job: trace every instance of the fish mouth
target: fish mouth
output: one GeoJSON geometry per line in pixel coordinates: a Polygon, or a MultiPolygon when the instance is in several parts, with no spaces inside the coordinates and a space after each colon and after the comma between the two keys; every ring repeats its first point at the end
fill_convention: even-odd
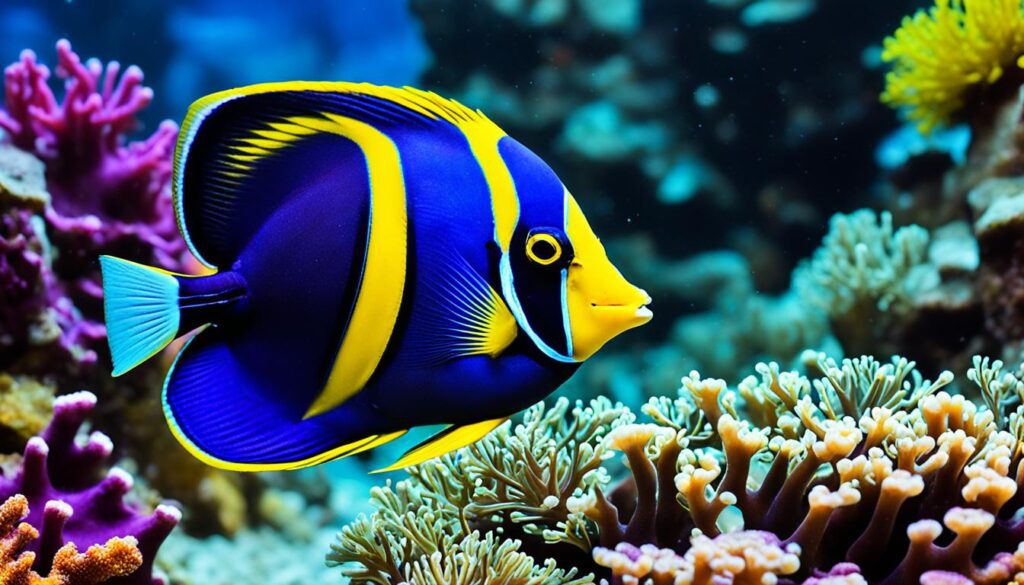
{"type": "Polygon", "coordinates": [[[615,312],[619,313],[624,317],[630,317],[629,313],[642,324],[652,319],[653,313],[648,305],[652,302],[651,296],[644,291],[641,291],[644,296],[644,300],[640,303],[610,303],[606,302],[602,303],[592,301],[590,304],[591,309],[605,313],[610,312],[615,312]]]}

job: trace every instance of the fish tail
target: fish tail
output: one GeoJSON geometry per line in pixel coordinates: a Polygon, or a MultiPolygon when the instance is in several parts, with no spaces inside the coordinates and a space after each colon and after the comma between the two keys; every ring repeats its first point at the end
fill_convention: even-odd
{"type": "Polygon", "coordinates": [[[229,271],[208,276],[195,277],[177,274],[111,256],[102,256],[100,260],[103,278],[104,302],[108,341],[114,366],[112,375],[120,376],[155,355],[179,336],[201,325],[216,322],[238,307],[246,297],[245,282],[238,273],[229,271]]]}

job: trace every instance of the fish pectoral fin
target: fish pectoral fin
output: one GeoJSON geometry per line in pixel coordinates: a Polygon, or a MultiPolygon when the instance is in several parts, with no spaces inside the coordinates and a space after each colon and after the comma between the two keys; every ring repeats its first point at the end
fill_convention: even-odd
{"type": "Polygon", "coordinates": [[[427,461],[476,442],[505,422],[507,417],[500,418],[461,426],[453,425],[432,436],[409,450],[391,466],[373,471],[373,473],[381,473],[395,471],[427,461]]]}
{"type": "Polygon", "coordinates": [[[443,246],[433,254],[440,254],[444,259],[431,261],[431,265],[440,266],[433,277],[426,281],[423,291],[425,296],[422,304],[423,318],[418,328],[409,332],[410,350],[414,363],[427,367],[444,363],[458,358],[476,355],[499,356],[515,339],[518,333],[518,324],[502,297],[457,251],[443,246]]]}

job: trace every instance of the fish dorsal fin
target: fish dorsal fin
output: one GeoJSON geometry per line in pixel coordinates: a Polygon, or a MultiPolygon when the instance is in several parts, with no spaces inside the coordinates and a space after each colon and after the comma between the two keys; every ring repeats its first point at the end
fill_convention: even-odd
{"type": "MultiPolygon", "coordinates": [[[[333,117],[349,118],[384,131],[414,127],[428,128],[431,123],[444,123],[487,135],[502,133],[484,114],[430,92],[360,83],[330,82],[285,82],[246,86],[209,95],[192,104],[182,124],[174,156],[172,190],[177,221],[189,247],[196,258],[209,267],[230,267],[240,250],[271,214],[290,199],[304,182],[295,177],[331,178],[330,170],[338,159],[353,156],[351,146],[327,129],[333,117]]],[[[345,186],[344,177],[338,177],[337,184],[345,186]]],[[[339,196],[347,195],[341,187],[339,196]]]]}
{"type": "Polygon", "coordinates": [[[518,326],[513,315],[498,292],[457,252],[449,250],[444,258],[430,263],[437,267],[432,277],[424,281],[424,296],[419,307],[421,320],[409,334],[410,365],[423,367],[436,365],[462,357],[477,355],[499,356],[517,337],[518,326]]]}
{"type": "Polygon", "coordinates": [[[453,425],[434,435],[408,451],[391,466],[372,472],[379,473],[394,471],[419,464],[476,442],[505,422],[508,419],[506,417],[464,425],[453,425]]]}

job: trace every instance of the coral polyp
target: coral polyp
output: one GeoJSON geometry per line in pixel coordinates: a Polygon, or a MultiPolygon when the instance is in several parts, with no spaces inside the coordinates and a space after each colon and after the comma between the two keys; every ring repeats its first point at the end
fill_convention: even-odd
{"type": "Polygon", "coordinates": [[[882,98],[883,102],[906,110],[907,117],[925,131],[950,122],[967,104],[971,92],[994,84],[1020,65],[1018,60],[1024,53],[1024,8],[1019,0],[936,0],[934,7],[904,18],[899,29],[885,40],[882,60],[893,63],[893,69],[886,77],[886,86],[882,98]]]}
{"type": "Polygon", "coordinates": [[[838,362],[818,353],[804,357],[809,375],[765,363],[736,387],[692,373],[684,378],[678,396],[652,399],[642,410],[653,422],[637,423],[628,409],[602,402],[568,412],[564,401],[550,411],[535,406],[522,424],[502,429],[455,455],[412,469],[410,479],[373,491],[379,512],[344,529],[331,559],[363,564],[345,571],[358,583],[397,584],[404,572],[380,570],[395,562],[401,567],[426,561],[434,551],[409,546],[415,542],[438,542],[439,535],[466,535],[473,531],[514,533],[537,558],[552,558],[585,574],[611,568],[614,584],[791,583],[877,583],[893,585],[960,578],[981,584],[1003,583],[1024,572],[1024,523],[1017,513],[1024,504],[1020,438],[1024,430],[1024,383],[997,361],[976,358],[966,377],[974,387],[957,386],[950,371],[929,382],[916,371],[914,363],[898,357],[885,364],[867,356],[838,362]],[[623,453],[629,471],[615,482],[616,467],[606,460],[615,452],[623,453]],[[978,405],[951,388],[976,394],[978,405]],[[585,564],[573,548],[593,555],[585,564]]]}

